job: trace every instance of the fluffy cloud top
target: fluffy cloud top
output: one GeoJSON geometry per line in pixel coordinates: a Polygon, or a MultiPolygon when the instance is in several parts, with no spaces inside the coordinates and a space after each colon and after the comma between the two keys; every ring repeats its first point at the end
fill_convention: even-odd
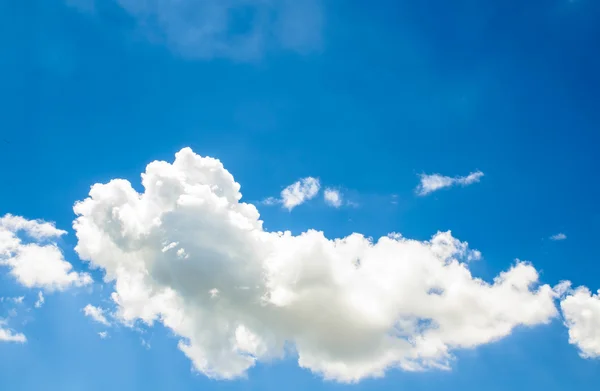
{"type": "Polygon", "coordinates": [[[36,287],[43,288],[50,291],[55,290],[63,290],[71,286],[82,286],[92,282],[89,274],[72,271],[72,265],[64,259],[63,255],[56,243],[56,239],[67,232],[58,229],[51,223],[38,220],[28,220],[21,217],[8,214],[0,219],[0,266],[7,266],[10,270],[10,274],[21,284],[28,288],[36,287]]]}
{"type": "Polygon", "coordinates": [[[292,350],[297,356],[299,365],[327,378],[348,382],[381,375],[389,368],[399,367],[408,370],[449,367],[454,349],[471,348],[503,338],[519,325],[532,326],[548,322],[557,315],[552,288],[538,283],[538,271],[528,263],[518,262],[489,283],[471,276],[467,260],[478,256],[448,232],[435,234],[430,241],[415,241],[394,234],[373,241],[357,233],[340,239],[327,239],[322,232],[310,230],[294,237],[290,232],[265,232],[256,207],[241,201],[240,186],[218,160],[199,156],[187,147],[176,154],[173,164],[158,160],[149,164],[142,175],[143,193],[138,193],[127,180],[118,179],[91,187],[89,197],[73,207],[78,217],[73,225],[79,240],[76,249],[81,258],[106,271],[106,280],[114,282],[113,298],[117,318],[126,323],[159,321],[181,337],[179,348],[191,359],[195,368],[210,377],[231,379],[242,375],[258,361],[280,357],[292,350]]]}
{"type": "Polygon", "coordinates": [[[443,176],[439,174],[421,174],[420,177],[421,182],[420,183],[416,190],[417,194],[423,196],[438,190],[456,185],[467,186],[471,184],[479,182],[484,175],[480,170],[463,177],[459,176],[455,177],[443,176]]]}
{"type": "Polygon", "coordinates": [[[281,198],[277,199],[272,197],[268,198],[264,203],[269,205],[278,204],[282,204],[286,209],[291,210],[309,200],[314,199],[320,190],[320,183],[317,178],[307,177],[299,180],[285,188],[281,193],[281,198]]]}
{"type": "Polygon", "coordinates": [[[328,188],[324,190],[324,199],[327,204],[333,207],[338,208],[342,205],[342,199],[343,199],[342,195],[339,190],[328,188]]]}
{"type": "Polygon", "coordinates": [[[581,356],[587,358],[595,358],[600,357],[600,290],[594,295],[587,287],[579,287],[562,299],[560,305],[565,322],[569,330],[569,342],[577,346],[580,350],[581,356]]]}
{"type": "Polygon", "coordinates": [[[90,304],[89,304],[84,307],[83,311],[85,315],[91,318],[96,322],[100,323],[107,326],[111,324],[109,322],[106,318],[104,314],[105,310],[99,307],[96,307],[90,304]]]}
{"type": "Polygon", "coordinates": [[[560,233],[553,235],[549,238],[554,241],[559,241],[566,240],[567,238],[567,236],[563,233],[560,233]]]}
{"type": "MultiPolygon", "coordinates": [[[[302,53],[306,53],[320,48],[323,17],[321,0],[201,0],[113,0],[138,22],[139,31],[155,42],[164,43],[174,51],[187,57],[204,59],[217,58],[229,58],[242,61],[255,60],[271,49],[289,50],[302,53]]],[[[96,0],[66,0],[69,4],[87,12],[97,11],[99,7],[95,7],[96,0]]]]}

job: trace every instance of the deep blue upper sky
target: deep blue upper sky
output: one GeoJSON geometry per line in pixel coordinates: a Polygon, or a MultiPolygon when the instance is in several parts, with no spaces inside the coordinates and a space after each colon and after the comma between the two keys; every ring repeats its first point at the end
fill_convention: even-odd
{"type": "MultiPolygon", "coordinates": [[[[422,240],[443,229],[483,252],[483,260],[471,267],[474,273],[488,280],[519,258],[533,262],[547,284],[567,279],[595,290],[600,288],[597,242],[599,230],[600,60],[600,3],[591,0],[475,1],[378,1],[376,6],[362,1],[322,1],[323,23],[317,42],[308,50],[292,50],[269,44],[250,60],[220,56],[196,57],[139,33],[135,19],[109,0],[88,12],[61,0],[35,0],[30,2],[0,1],[0,215],[8,213],[55,221],[60,228],[71,229],[73,203],[86,197],[91,184],[124,177],[139,187],[139,176],[148,162],[157,159],[171,160],[174,153],[186,145],[201,155],[219,158],[240,184],[245,201],[255,202],[278,193],[282,187],[309,174],[342,187],[360,207],[335,210],[315,203],[294,214],[278,208],[259,208],[267,229],[301,231],[315,227],[333,238],[356,231],[376,237],[394,231],[422,240]],[[477,169],[486,174],[479,184],[418,197],[414,194],[421,172],[463,176],[477,169]],[[569,239],[555,243],[547,238],[562,231],[569,239]]],[[[202,389],[257,390],[341,389],[347,386],[326,382],[297,366],[293,360],[254,367],[245,381],[217,382],[191,372],[189,360],[178,351],[170,332],[157,326],[152,330],[150,351],[140,345],[139,335],[124,329],[103,341],[79,310],[90,300],[84,294],[51,294],[44,308],[24,328],[30,341],[24,345],[0,344],[0,390],[202,389]]],[[[580,359],[559,320],[548,326],[519,330],[500,342],[459,353],[452,372],[405,373],[394,370],[381,380],[368,380],[349,388],[376,390],[398,389],[409,390],[596,390],[600,381],[600,361],[580,359]]],[[[33,294],[0,277],[0,294],[33,294]]],[[[70,250],[76,241],[72,234],[65,238],[67,258],[79,268],[84,266],[70,250]]]]}

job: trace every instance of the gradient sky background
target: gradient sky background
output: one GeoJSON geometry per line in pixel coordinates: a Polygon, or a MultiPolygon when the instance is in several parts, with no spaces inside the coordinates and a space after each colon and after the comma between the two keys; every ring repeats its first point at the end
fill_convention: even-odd
{"type": "MultiPolygon", "coordinates": [[[[258,203],[301,177],[312,176],[341,187],[345,197],[358,205],[339,209],[326,207],[320,198],[291,211],[259,204],[266,229],[299,232],[312,228],[323,230],[329,238],[359,232],[375,238],[393,231],[424,241],[439,230],[448,230],[483,253],[483,259],[470,267],[475,275],[489,280],[518,259],[531,261],[541,273],[541,281],[553,285],[565,279],[594,290],[600,288],[598,254],[599,221],[600,69],[600,3],[591,0],[473,1],[397,1],[311,0],[293,5],[275,0],[276,21],[264,27],[254,13],[253,2],[229,1],[237,12],[224,26],[196,12],[193,0],[183,0],[181,8],[158,7],[145,15],[140,1],[34,0],[31,2],[0,1],[0,215],[8,213],[47,220],[70,232],[61,242],[66,257],[79,271],[86,268],[73,251],[76,240],[71,230],[74,202],[85,198],[92,184],[124,177],[140,188],[139,175],[151,160],[172,160],[175,152],[188,145],[199,155],[218,157],[241,185],[244,201],[258,203]],[[441,190],[422,198],[414,194],[421,174],[465,175],[478,169],[486,174],[478,184],[441,190]],[[198,41],[189,39],[189,27],[209,23],[215,32],[198,41]],[[251,36],[252,22],[265,34],[251,36]],[[565,233],[567,240],[549,240],[556,233],[565,233]]],[[[451,371],[413,373],[391,370],[385,377],[348,386],[329,382],[297,367],[294,357],[250,369],[247,379],[220,382],[192,372],[190,361],[179,351],[172,333],[158,325],[141,334],[123,327],[112,330],[106,340],[96,334],[104,329],[81,313],[88,302],[104,303],[109,300],[107,287],[100,288],[101,272],[93,270],[94,287],[47,295],[44,307],[28,312],[38,292],[20,287],[0,268],[0,296],[26,296],[14,327],[28,336],[27,344],[0,343],[0,390],[306,390],[531,390],[597,390],[600,383],[600,361],[580,358],[559,318],[547,326],[516,330],[506,339],[471,350],[458,351],[451,371]]],[[[0,302],[0,318],[13,308],[0,302]]]]}

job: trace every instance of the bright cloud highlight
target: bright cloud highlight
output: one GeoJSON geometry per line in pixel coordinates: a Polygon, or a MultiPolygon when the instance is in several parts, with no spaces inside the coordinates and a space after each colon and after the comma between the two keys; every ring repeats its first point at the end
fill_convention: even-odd
{"type": "Polygon", "coordinates": [[[600,289],[595,295],[587,287],[580,287],[571,292],[561,300],[560,305],[565,322],[569,330],[569,342],[575,345],[579,348],[581,356],[585,358],[596,358],[600,357],[600,289]]]}

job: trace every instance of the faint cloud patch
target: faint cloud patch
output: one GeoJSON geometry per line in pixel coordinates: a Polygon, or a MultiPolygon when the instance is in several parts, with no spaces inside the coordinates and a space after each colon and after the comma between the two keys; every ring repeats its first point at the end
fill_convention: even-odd
{"type": "Polygon", "coordinates": [[[92,280],[88,273],[81,273],[73,270],[73,266],[65,260],[64,256],[58,245],[59,238],[67,233],[63,230],[57,229],[54,224],[40,220],[28,220],[20,216],[7,214],[0,218],[0,266],[8,268],[9,273],[19,283],[25,287],[30,288],[38,287],[48,291],[62,291],[72,287],[80,287],[91,284],[92,280]]]}
{"type": "MultiPolygon", "coordinates": [[[[184,56],[201,59],[226,58],[242,61],[254,61],[260,59],[270,49],[280,49],[293,51],[303,54],[320,49],[322,45],[323,11],[322,0],[205,0],[201,1],[189,0],[112,0],[133,17],[140,32],[147,38],[158,43],[166,44],[172,50],[184,56]]],[[[67,0],[67,3],[81,10],[94,13],[97,3],[93,0],[67,0]]]]}
{"type": "Polygon", "coordinates": [[[552,235],[549,240],[558,241],[566,240],[567,238],[566,234],[562,233],[557,233],[559,234],[552,235]]]}
{"type": "Polygon", "coordinates": [[[22,304],[24,300],[24,296],[21,296],[17,297],[0,297],[0,303],[7,302],[7,303],[22,304]]]}
{"type": "Polygon", "coordinates": [[[38,298],[34,305],[35,308],[41,308],[45,302],[45,298],[42,291],[39,291],[38,294],[38,298]]]}

